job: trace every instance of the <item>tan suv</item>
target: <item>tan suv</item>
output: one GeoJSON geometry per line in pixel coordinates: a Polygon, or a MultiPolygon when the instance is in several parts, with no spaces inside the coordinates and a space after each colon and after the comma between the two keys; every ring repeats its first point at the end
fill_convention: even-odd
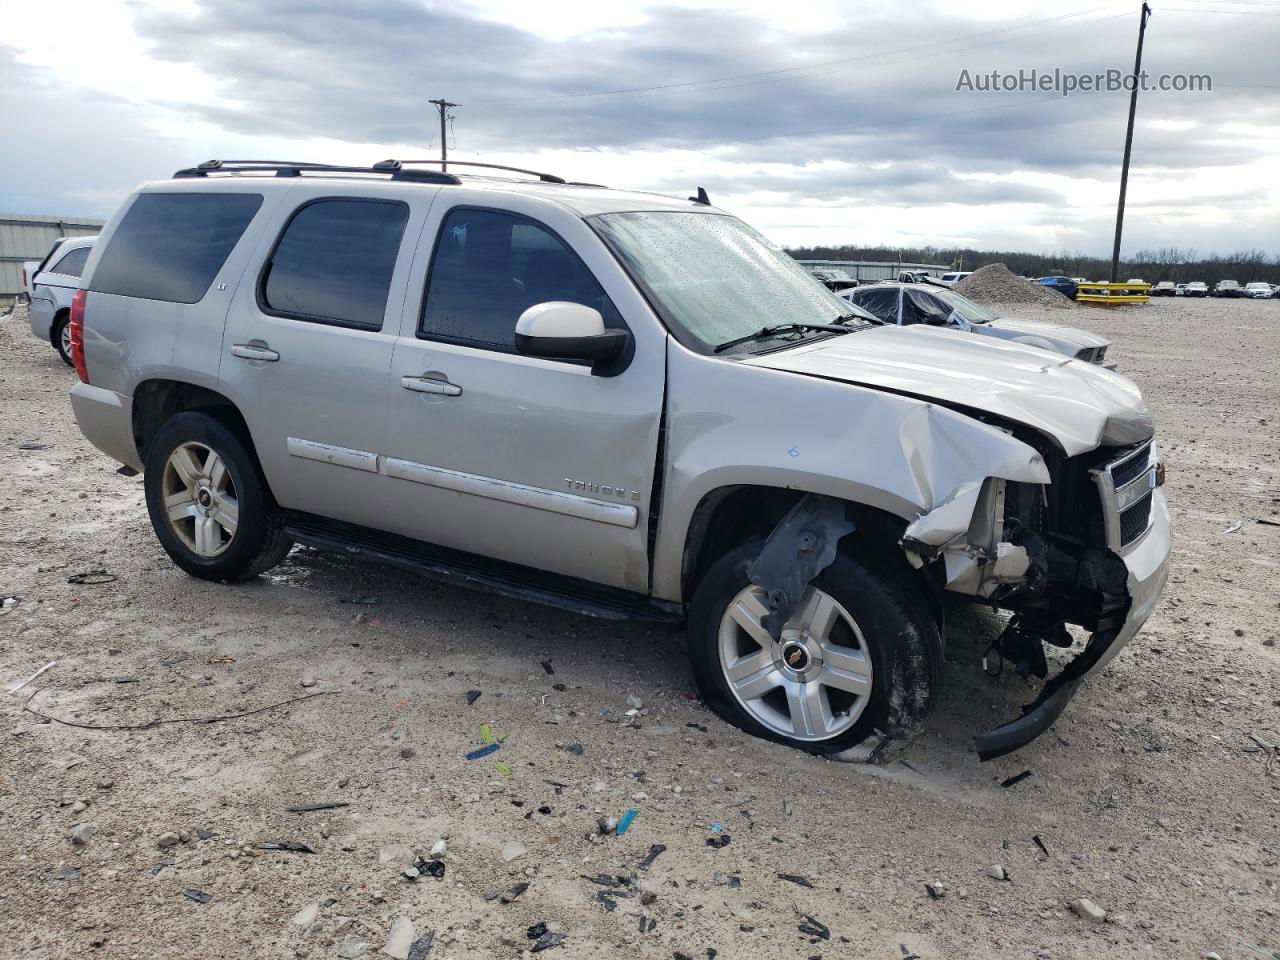
{"type": "Polygon", "coordinates": [[[1085,674],[1097,669],[1140,629],[1164,586],[1171,535],[1149,416],[1137,387],[1118,374],[1038,349],[930,329],[881,326],[830,292],[757,232],[709,203],[567,183],[544,173],[531,179],[461,176],[390,161],[367,168],[213,161],[139,188],[112,218],[90,258],[72,310],[73,406],[83,433],[110,457],[145,473],[146,500],[159,542],[184,571],[213,580],[240,581],[280,561],[295,542],[399,565],[436,577],[597,616],[687,622],[691,663],[707,702],[745,731],[830,754],[873,737],[878,744],[915,732],[940,690],[945,593],[1013,611],[997,650],[1028,674],[1048,675],[1043,643],[1069,645],[1064,623],[1083,625],[1092,636],[1021,718],[978,738],[983,757],[1009,752],[1047,728],[1085,674]]]}

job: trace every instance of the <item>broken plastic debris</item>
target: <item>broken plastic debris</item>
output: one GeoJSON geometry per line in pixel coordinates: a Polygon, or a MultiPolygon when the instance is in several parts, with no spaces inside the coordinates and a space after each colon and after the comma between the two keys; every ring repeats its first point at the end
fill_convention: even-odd
{"type": "Polygon", "coordinates": [[[720,834],[724,832],[724,826],[720,821],[716,820],[711,823],[710,827],[712,834],[720,834]]]}
{"type": "Polygon", "coordinates": [[[1001,782],[1001,786],[1006,789],[1015,785],[1032,776],[1032,771],[1025,770],[1017,774],[1007,778],[1001,782]]]}
{"type": "Polygon", "coordinates": [[[493,753],[500,749],[500,744],[494,742],[472,751],[466,754],[465,757],[468,760],[480,759],[493,753]]]}
{"type": "Polygon", "coordinates": [[[474,704],[474,702],[481,696],[482,691],[473,689],[467,691],[465,695],[466,701],[468,705],[474,704]]]}
{"type": "Polygon", "coordinates": [[[212,895],[199,890],[192,888],[183,891],[183,895],[192,900],[202,904],[207,904],[213,899],[212,895]]]}
{"type": "Polygon", "coordinates": [[[41,667],[32,675],[26,679],[15,683],[7,688],[7,692],[12,694],[16,692],[29,684],[55,665],[57,661],[55,660],[47,663],[41,667]]]}
{"type": "Polygon", "coordinates": [[[413,943],[410,947],[408,954],[407,960],[425,960],[431,949],[434,937],[434,931],[429,931],[413,943]]]}
{"type": "Polygon", "coordinates": [[[278,842],[263,842],[256,845],[256,849],[278,851],[295,852],[313,854],[317,852],[306,843],[290,841],[280,841],[278,842]]]}
{"type": "Polygon", "coordinates": [[[495,761],[494,764],[495,769],[503,776],[510,776],[512,771],[508,765],[501,761],[495,761]]]}
{"type": "Polygon", "coordinates": [[[731,835],[726,833],[715,836],[706,838],[706,845],[713,848],[719,849],[728,845],[731,841],[731,835]]]}
{"type": "Polygon", "coordinates": [[[809,878],[801,875],[797,875],[780,873],[778,877],[784,880],[797,885],[808,888],[813,888],[813,884],[809,878]]]}
{"type": "Polygon", "coordinates": [[[313,812],[347,807],[351,804],[346,801],[337,801],[333,802],[324,802],[309,804],[300,804],[286,807],[286,812],[297,813],[313,812]]]}
{"type": "Polygon", "coordinates": [[[537,939],[547,932],[547,926],[545,922],[540,922],[529,927],[526,932],[526,939],[537,939]]]}
{"type": "Polygon", "coordinates": [[[644,859],[639,864],[639,869],[646,870],[651,866],[659,855],[666,851],[667,847],[663,844],[652,844],[644,859]]]}
{"type": "Polygon", "coordinates": [[[824,940],[830,940],[830,929],[824,924],[809,915],[805,914],[803,923],[798,926],[799,932],[824,940]]]}
{"type": "Polygon", "coordinates": [[[555,671],[550,660],[541,660],[541,665],[547,675],[554,675],[555,671]]]}
{"type": "Polygon", "coordinates": [[[112,574],[105,570],[94,570],[71,575],[67,580],[68,584],[87,585],[106,584],[114,581],[118,579],[116,575],[112,574]]]}
{"type": "Polygon", "coordinates": [[[548,931],[538,938],[532,947],[532,952],[536,953],[552,947],[560,945],[565,940],[565,935],[562,933],[548,931]]]}
{"type": "Polygon", "coordinates": [[[581,743],[571,743],[573,744],[568,744],[563,748],[565,751],[575,755],[581,756],[585,750],[581,743]]]}
{"type": "Polygon", "coordinates": [[[491,727],[487,722],[480,725],[480,733],[483,744],[491,744],[497,742],[491,727]]]}
{"type": "Polygon", "coordinates": [[[514,902],[529,888],[529,882],[521,882],[512,886],[498,896],[500,903],[505,904],[510,904],[514,902]]]}
{"type": "Polygon", "coordinates": [[[619,819],[615,833],[619,836],[625,834],[630,825],[637,815],[636,809],[627,809],[619,819]]]}

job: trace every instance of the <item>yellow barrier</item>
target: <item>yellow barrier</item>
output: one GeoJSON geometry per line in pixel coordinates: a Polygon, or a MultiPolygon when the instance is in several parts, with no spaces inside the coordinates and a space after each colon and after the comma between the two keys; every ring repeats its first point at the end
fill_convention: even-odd
{"type": "Polygon", "coordinates": [[[1100,304],[1105,306],[1148,303],[1151,284],[1141,283],[1100,283],[1078,283],[1077,302],[1100,304]]]}

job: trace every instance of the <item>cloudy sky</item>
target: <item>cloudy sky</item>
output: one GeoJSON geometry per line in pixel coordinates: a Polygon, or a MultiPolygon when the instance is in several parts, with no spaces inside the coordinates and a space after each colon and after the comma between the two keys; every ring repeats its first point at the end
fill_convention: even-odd
{"type": "MultiPolygon", "coordinates": [[[[879,243],[1109,253],[1128,94],[956,91],[961,72],[1067,71],[1084,74],[1131,69],[1139,8],[1132,1],[1052,8],[979,0],[877,4],[710,0],[692,8],[633,0],[454,0],[61,0],[55,19],[45,4],[0,0],[0,113],[7,136],[0,157],[0,211],[107,216],[135,184],[208,158],[268,157],[354,163],[439,154],[434,96],[459,102],[448,133],[451,156],[543,168],[574,179],[688,195],[697,185],[780,243],[879,243]]],[[[1177,245],[1207,252],[1258,247],[1277,254],[1280,216],[1280,0],[1173,0],[1153,7],[1143,64],[1150,74],[1209,74],[1213,92],[1149,92],[1140,97],[1124,249],[1177,245]]]]}

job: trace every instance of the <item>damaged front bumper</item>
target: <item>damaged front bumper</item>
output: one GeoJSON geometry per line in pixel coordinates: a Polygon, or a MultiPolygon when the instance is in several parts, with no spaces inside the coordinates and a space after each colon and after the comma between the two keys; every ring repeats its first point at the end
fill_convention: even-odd
{"type": "Polygon", "coordinates": [[[1025,707],[1021,717],[974,738],[980,760],[992,759],[1019,749],[1046,731],[1062,712],[1084,679],[1104,666],[1139,632],[1157,603],[1167,581],[1172,539],[1170,519],[1163,489],[1157,489],[1152,492],[1151,523],[1145,534],[1120,557],[1127,572],[1125,585],[1130,603],[1123,620],[1117,627],[1100,626],[1092,635],[1084,650],[1064,667],[1060,673],[1046,682],[1037,699],[1025,707]]]}

